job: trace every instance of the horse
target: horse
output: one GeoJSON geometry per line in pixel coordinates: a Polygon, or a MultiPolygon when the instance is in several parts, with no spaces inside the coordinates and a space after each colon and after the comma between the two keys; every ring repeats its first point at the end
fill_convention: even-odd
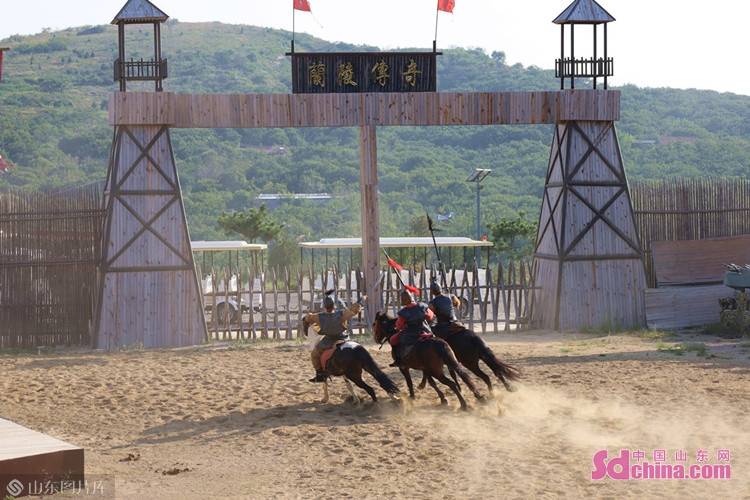
{"type": "MultiPolygon", "coordinates": [[[[410,373],[410,369],[422,371],[426,379],[439,396],[442,405],[447,405],[447,400],[434,381],[436,380],[449,387],[459,400],[462,410],[467,410],[468,406],[461,393],[459,384],[445,375],[444,366],[448,368],[452,375],[457,373],[473,394],[477,400],[483,401],[484,397],[478,392],[467,371],[458,361],[449,345],[445,340],[435,337],[430,338],[419,341],[412,349],[406,359],[402,361],[403,366],[399,368],[406,381],[411,399],[415,397],[413,384],[410,373]]],[[[387,314],[377,312],[373,326],[374,340],[381,345],[390,339],[396,332],[395,327],[396,319],[387,314]]]]}
{"type": "MultiPolygon", "coordinates": [[[[487,385],[489,392],[493,391],[491,379],[479,366],[479,361],[483,361],[509,392],[515,391],[510,383],[521,379],[521,372],[516,368],[499,360],[481,337],[471,330],[462,325],[451,325],[447,328],[433,328],[433,333],[447,342],[453,350],[458,361],[466,368],[473,373],[487,385]]],[[[423,390],[427,381],[425,376],[418,387],[423,390]]]]}
{"type": "MultiPolygon", "coordinates": [[[[362,345],[352,341],[344,341],[336,345],[330,350],[324,353],[324,368],[329,376],[338,377],[343,376],[354,403],[358,404],[360,400],[352,386],[352,382],[363,390],[369,395],[373,402],[377,402],[377,397],[373,388],[362,380],[362,372],[366,371],[374,378],[391,399],[396,399],[400,391],[393,381],[379,368],[370,354],[362,345]]],[[[324,384],[324,396],[321,402],[326,404],[329,400],[329,394],[328,379],[324,384]]],[[[308,335],[309,323],[303,318],[301,327],[306,338],[308,335]]]]}

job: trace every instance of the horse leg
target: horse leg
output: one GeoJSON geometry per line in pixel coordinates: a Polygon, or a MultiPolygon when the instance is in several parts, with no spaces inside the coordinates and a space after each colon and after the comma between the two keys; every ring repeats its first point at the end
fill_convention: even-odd
{"type": "Polygon", "coordinates": [[[439,388],[435,382],[433,378],[425,374],[425,379],[430,383],[431,387],[435,390],[439,397],[441,402],[441,405],[447,405],[448,403],[447,399],[446,399],[444,394],[439,388]]]}
{"type": "Polygon", "coordinates": [[[466,411],[468,408],[467,404],[460,391],[456,383],[447,377],[442,372],[435,376],[436,379],[442,383],[450,388],[456,395],[460,402],[461,408],[462,410],[466,411]]]}
{"type": "Polygon", "coordinates": [[[410,400],[411,399],[415,399],[414,389],[412,380],[410,374],[409,368],[400,367],[400,370],[406,381],[408,387],[410,400]]]}
{"type": "Polygon", "coordinates": [[[482,371],[479,365],[478,360],[473,360],[473,362],[464,363],[464,366],[484,382],[487,386],[490,393],[492,393],[493,389],[491,379],[486,373],[482,371]]]}
{"type": "Polygon", "coordinates": [[[346,378],[348,385],[350,380],[360,388],[364,390],[371,398],[373,402],[377,401],[376,393],[373,388],[362,380],[361,373],[356,375],[352,374],[352,375],[347,374],[346,378]]]}
{"type": "Polygon", "coordinates": [[[461,389],[461,386],[458,380],[457,376],[456,371],[450,368],[449,367],[449,372],[451,376],[451,377],[458,388],[460,392],[461,389]]]}
{"type": "Polygon", "coordinates": [[[347,375],[344,379],[351,396],[353,404],[356,405],[354,406],[359,405],[360,401],[360,399],[354,390],[354,389],[350,381],[349,375],[347,375]]]}
{"type": "Polygon", "coordinates": [[[418,387],[419,390],[423,390],[426,386],[426,385],[428,377],[423,371],[423,377],[418,387]]]}
{"type": "Polygon", "coordinates": [[[320,403],[328,403],[329,399],[329,392],[328,381],[327,379],[324,383],[324,388],[323,386],[324,394],[323,398],[320,403]]]}

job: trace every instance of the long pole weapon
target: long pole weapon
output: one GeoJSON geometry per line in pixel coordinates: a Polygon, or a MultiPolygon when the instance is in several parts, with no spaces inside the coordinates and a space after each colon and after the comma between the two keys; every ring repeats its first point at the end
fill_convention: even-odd
{"type": "Polygon", "coordinates": [[[447,275],[446,277],[445,267],[442,261],[441,254],[438,246],[436,242],[435,231],[432,220],[428,212],[426,215],[429,229],[431,234],[434,247],[438,261],[438,264],[443,282],[444,286],[448,288],[447,275]]]}

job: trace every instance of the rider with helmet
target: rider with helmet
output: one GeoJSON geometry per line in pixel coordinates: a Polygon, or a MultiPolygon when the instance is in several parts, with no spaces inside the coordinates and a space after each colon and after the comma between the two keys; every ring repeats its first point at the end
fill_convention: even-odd
{"type": "Polygon", "coordinates": [[[456,308],[460,306],[460,300],[455,295],[449,294],[444,294],[441,286],[433,276],[430,288],[433,297],[429,304],[430,310],[434,312],[436,317],[436,323],[433,327],[434,334],[443,337],[463,328],[458,319],[456,313],[456,308]]]}
{"type": "Polygon", "coordinates": [[[398,333],[390,338],[394,361],[390,366],[400,366],[401,362],[406,359],[412,348],[420,339],[424,335],[433,336],[429,326],[435,317],[433,311],[429,309],[428,305],[420,302],[416,302],[415,298],[411,290],[406,288],[402,290],[400,297],[402,308],[399,312],[395,327],[398,333]]]}
{"type": "Polygon", "coordinates": [[[316,375],[309,382],[324,383],[328,377],[322,366],[321,357],[324,352],[342,342],[349,340],[348,327],[349,320],[358,315],[367,296],[362,295],[358,301],[349,308],[336,310],[336,302],[332,291],[327,293],[323,302],[324,312],[308,314],[304,319],[307,324],[314,324],[319,326],[318,335],[324,336],[316,345],[311,354],[312,363],[316,371],[316,375]]]}

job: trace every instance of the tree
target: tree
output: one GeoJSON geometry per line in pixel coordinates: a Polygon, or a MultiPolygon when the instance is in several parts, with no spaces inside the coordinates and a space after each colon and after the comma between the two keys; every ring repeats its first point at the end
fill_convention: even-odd
{"type": "Polygon", "coordinates": [[[237,233],[241,235],[249,242],[254,242],[257,240],[268,242],[276,239],[283,229],[283,225],[274,220],[269,213],[264,204],[261,207],[248,209],[242,212],[226,213],[222,214],[218,219],[219,226],[229,235],[237,233]]]}
{"type": "Polygon", "coordinates": [[[410,236],[417,237],[425,237],[430,236],[430,233],[427,216],[425,215],[417,215],[412,218],[409,223],[409,228],[410,236]]]}
{"type": "Polygon", "coordinates": [[[526,256],[532,253],[534,240],[537,230],[537,224],[526,220],[525,213],[520,212],[518,217],[514,218],[502,218],[496,223],[489,223],[488,227],[492,235],[495,247],[502,255],[514,257],[526,256]]]}

